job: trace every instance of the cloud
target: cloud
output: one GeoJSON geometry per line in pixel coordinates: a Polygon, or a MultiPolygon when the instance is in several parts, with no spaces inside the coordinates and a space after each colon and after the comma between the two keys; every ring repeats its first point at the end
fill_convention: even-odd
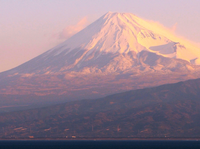
{"type": "Polygon", "coordinates": [[[174,32],[177,28],[178,23],[176,23],[172,26],[174,27],[168,28],[161,24],[161,23],[150,20],[143,19],[150,23],[142,24],[147,28],[155,32],[156,33],[157,33],[164,36],[172,41],[177,42],[184,43],[184,46],[188,47],[186,48],[194,49],[198,49],[200,48],[200,44],[196,42],[190,40],[182,36],[181,36],[174,32]]]}
{"type": "Polygon", "coordinates": [[[171,29],[173,33],[174,32],[175,32],[177,28],[177,24],[179,23],[175,23],[172,27],[171,29]]]}
{"type": "Polygon", "coordinates": [[[81,30],[87,25],[88,21],[87,17],[82,18],[76,25],[67,26],[66,29],[65,27],[61,33],[60,31],[59,38],[60,39],[68,39],[69,38],[81,30]]]}

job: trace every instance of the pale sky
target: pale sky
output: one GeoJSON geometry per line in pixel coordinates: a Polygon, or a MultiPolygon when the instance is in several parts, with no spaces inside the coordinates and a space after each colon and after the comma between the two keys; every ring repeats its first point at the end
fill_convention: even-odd
{"type": "Polygon", "coordinates": [[[10,69],[19,65],[52,48],[65,40],[97,19],[109,11],[116,12],[129,12],[148,20],[152,20],[160,23],[174,31],[177,35],[182,36],[200,45],[200,0],[0,0],[0,72],[10,69]]]}

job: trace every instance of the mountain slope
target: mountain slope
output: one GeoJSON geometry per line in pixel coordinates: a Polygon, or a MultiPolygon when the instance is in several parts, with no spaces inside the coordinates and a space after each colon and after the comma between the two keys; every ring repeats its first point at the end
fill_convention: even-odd
{"type": "Polygon", "coordinates": [[[21,138],[30,136],[39,137],[58,137],[62,138],[74,136],[81,137],[126,137],[188,137],[199,137],[200,130],[199,128],[200,122],[199,118],[200,114],[200,79],[192,80],[150,88],[131,91],[108,96],[104,98],[92,100],[85,100],[69,102],[64,104],[48,107],[37,109],[16,112],[1,114],[0,117],[0,125],[3,129],[0,130],[0,136],[4,138],[14,137],[21,138]]]}
{"type": "MultiPolygon", "coordinates": [[[[200,68],[198,64],[199,49],[168,33],[168,31],[140,18],[128,13],[113,13],[109,12],[87,27],[64,42],[33,59],[17,67],[0,74],[0,94],[4,96],[0,100],[5,101],[8,95],[23,95],[22,100],[15,100],[19,105],[23,105],[28,102],[23,100],[31,100],[27,96],[41,96],[48,96],[52,95],[65,97],[69,100],[89,98],[96,98],[133,89],[136,89],[181,81],[200,77],[200,68]]],[[[9,103],[1,102],[6,104],[1,106],[8,106],[9,103]]],[[[54,100],[62,99],[60,97],[54,100]]]]}
{"type": "MultiPolygon", "coordinates": [[[[142,51],[147,51],[165,57],[185,60],[198,65],[198,59],[200,55],[198,48],[193,47],[187,43],[178,43],[183,41],[169,34],[166,34],[167,30],[161,29],[153,24],[152,23],[141,19],[130,13],[113,13],[109,12],[90,25],[61,44],[30,61],[8,72],[11,74],[23,74],[27,73],[31,75],[36,74],[44,74],[62,72],[69,72],[73,71],[77,72],[94,73],[104,73],[123,72],[126,70],[141,70],[136,67],[141,64],[138,61],[142,51]],[[160,29],[163,32],[159,33],[160,29]]],[[[152,59],[149,55],[149,59],[152,59]]],[[[159,65],[159,61],[158,63],[155,65],[159,65]]]]}

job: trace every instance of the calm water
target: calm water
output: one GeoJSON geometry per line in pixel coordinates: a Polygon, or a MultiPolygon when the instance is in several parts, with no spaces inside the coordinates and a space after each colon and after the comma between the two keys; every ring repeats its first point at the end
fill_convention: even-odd
{"type": "Polygon", "coordinates": [[[200,149],[200,141],[0,141],[0,149],[38,149],[36,148],[43,149],[200,149]]]}

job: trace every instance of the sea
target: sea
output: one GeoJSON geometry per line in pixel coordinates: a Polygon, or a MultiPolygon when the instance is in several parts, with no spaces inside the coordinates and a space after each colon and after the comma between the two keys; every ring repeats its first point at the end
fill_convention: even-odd
{"type": "Polygon", "coordinates": [[[90,141],[86,140],[78,141],[75,140],[71,141],[67,141],[55,140],[57,141],[47,140],[44,141],[40,140],[41,141],[36,140],[32,140],[24,141],[26,140],[18,141],[11,141],[5,140],[7,141],[0,141],[0,149],[200,149],[200,141],[190,141],[192,140],[184,141],[151,141],[146,140],[140,141],[136,140],[132,141],[133,140],[125,141],[126,140],[121,141],[117,140],[113,141],[103,140],[104,141],[98,140],[94,140],[90,141]]]}

